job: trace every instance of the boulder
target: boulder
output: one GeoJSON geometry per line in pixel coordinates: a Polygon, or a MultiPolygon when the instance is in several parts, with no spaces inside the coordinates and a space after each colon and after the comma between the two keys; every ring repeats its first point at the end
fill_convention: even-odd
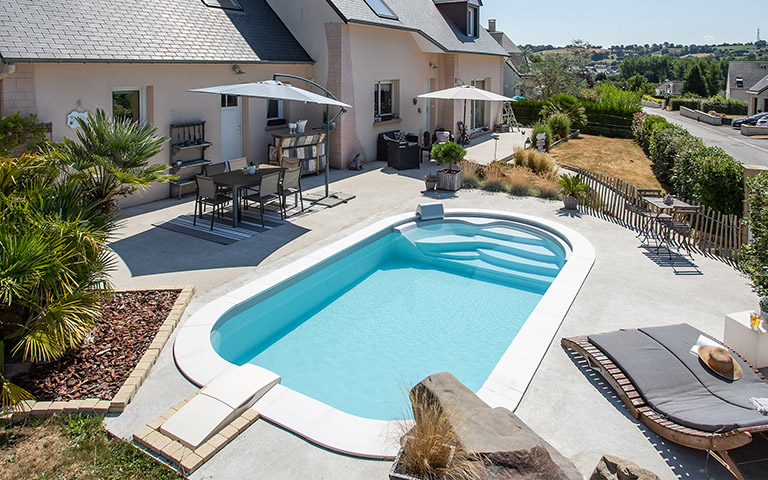
{"type": "Polygon", "coordinates": [[[589,479],[592,480],[660,480],[660,477],[648,470],[639,466],[633,462],[614,456],[606,455],[601,458],[589,479]]]}
{"type": "Polygon", "coordinates": [[[444,372],[429,376],[416,385],[412,390],[436,402],[448,416],[462,446],[472,458],[485,458],[486,473],[479,478],[518,479],[554,479],[574,480],[583,478],[571,461],[566,458],[547,442],[540,437],[512,412],[504,408],[491,408],[470,390],[449,373],[444,372]]]}

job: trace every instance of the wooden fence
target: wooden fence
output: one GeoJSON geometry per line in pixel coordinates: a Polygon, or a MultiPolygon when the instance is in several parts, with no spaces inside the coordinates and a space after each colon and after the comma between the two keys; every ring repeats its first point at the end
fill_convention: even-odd
{"type": "MultiPolygon", "coordinates": [[[[681,244],[686,243],[691,247],[707,253],[721,257],[730,261],[738,262],[742,244],[742,221],[737,215],[725,214],[702,205],[698,213],[689,220],[692,230],[690,235],[672,234],[671,240],[681,244]]],[[[629,203],[639,206],[641,201],[635,187],[617,178],[600,175],[578,167],[562,166],[567,169],[575,172],[581,176],[589,187],[589,193],[580,200],[581,206],[596,213],[613,217],[631,228],[640,229],[646,226],[647,218],[625,207],[629,203]]],[[[700,206],[697,202],[688,201],[691,205],[700,206]]],[[[653,224],[651,228],[658,229],[658,225],[653,224]]]]}

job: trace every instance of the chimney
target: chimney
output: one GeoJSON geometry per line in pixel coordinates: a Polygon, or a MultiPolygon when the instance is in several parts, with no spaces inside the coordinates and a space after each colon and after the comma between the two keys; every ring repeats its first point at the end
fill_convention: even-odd
{"type": "Polygon", "coordinates": [[[488,26],[488,31],[492,33],[495,32],[496,32],[496,19],[489,19],[488,22],[489,28],[488,26]]]}

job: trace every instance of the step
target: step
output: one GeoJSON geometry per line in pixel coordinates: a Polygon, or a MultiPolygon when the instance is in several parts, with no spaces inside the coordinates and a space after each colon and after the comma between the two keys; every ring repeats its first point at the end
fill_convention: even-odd
{"type": "Polygon", "coordinates": [[[561,255],[541,245],[524,244],[498,239],[493,239],[488,237],[478,236],[445,235],[417,240],[413,243],[422,251],[431,254],[439,254],[445,252],[462,251],[469,251],[481,249],[495,250],[541,261],[550,261],[562,265],[564,259],[561,255]]]}

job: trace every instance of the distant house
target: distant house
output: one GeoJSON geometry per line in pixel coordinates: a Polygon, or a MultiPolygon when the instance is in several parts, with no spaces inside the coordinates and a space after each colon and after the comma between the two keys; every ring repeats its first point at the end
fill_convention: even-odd
{"type": "Polygon", "coordinates": [[[748,114],[750,115],[761,112],[768,112],[768,74],[747,90],[748,110],[748,114]]]}
{"type": "Polygon", "coordinates": [[[760,61],[730,61],[726,89],[726,97],[741,100],[748,100],[747,90],[750,89],[768,74],[768,62],[760,61]]]}
{"type": "MultiPolygon", "coordinates": [[[[302,104],[190,93],[188,89],[271,79],[278,72],[314,79],[354,108],[341,117],[331,135],[330,166],[343,169],[359,152],[375,160],[377,135],[392,130],[419,133],[441,127],[454,129],[464,113],[461,102],[420,100],[416,95],[465,83],[499,93],[503,91],[503,61],[508,54],[479,23],[481,0],[242,0],[126,0],[119,2],[88,2],[87,9],[77,0],[30,1],[4,0],[0,3],[0,53],[6,62],[14,62],[17,70],[0,81],[0,112],[4,115],[20,110],[24,114],[36,113],[40,121],[53,122],[53,140],[76,135],[67,123],[69,114],[104,109],[109,115],[119,112],[156,125],[160,133],[168,134],[171,123],[205,120],[205,137],[213,144],[204,154],[213,163],[245,155],[250,161],[264,162],[272,134],[287,134],[286,122],[309,118],[309,130],[323,125],[323,109],[302,104]]],[[[466,122],[472,129],[492,128],[500,114],[497,103],[471,102],[466,122]]],[[[122,206],[168,197],[168,186],[156,185],[141,198],[130,198],[122,206]]],[[[151,161],[166,164],[170,158],[168,147],[151,161]]],[[[312,88],[297,80],[298,87],[312,88]]]]}
{"type": "Polygon", "coordinates": [[[655,88],[655,92],[657,96],[672,95],[678,95],[682,93],[683,81],[673,81],[667,80],[655,88]]]}
{"type": "Polygon", "coordinates": [[[497,30],[495,19],[489,19],[488,33],[498,42],[507,53],[504,66],[504,95],[510,97],[522,94],[521,87],[521,81],[522,75],[520,71],[529,61],[524,54],[505,33],[497,30]]]}

